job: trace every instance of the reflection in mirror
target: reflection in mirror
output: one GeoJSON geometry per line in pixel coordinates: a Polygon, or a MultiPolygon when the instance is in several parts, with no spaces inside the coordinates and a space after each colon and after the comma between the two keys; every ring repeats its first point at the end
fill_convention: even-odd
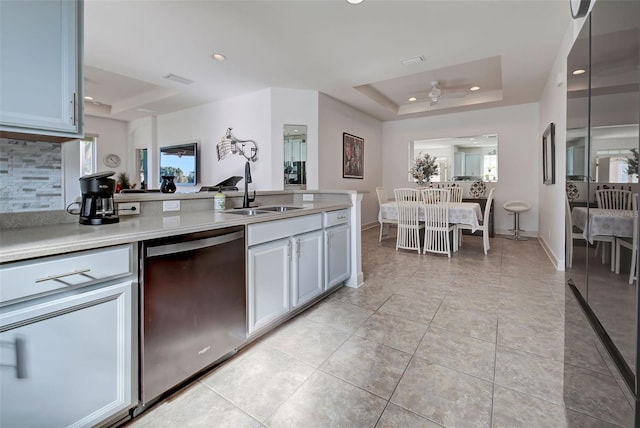
{"type": "Polygon", "coordinates": [[[586,149],[587,134],[585,128],[567,130],[567,181],[595,181],[601,183],[638,183],[638,174],[633,168],[629,170],[630,163],[635,159],[633,150],[637,145],[638,125],[633,123],[628,125],[618,125],[595,127],[591,128],[591,149],[589,153],[586,149]],[[589,177],[587,175],[587,164],[594,174],[589,177]]]}
{"type": "MultiPolygon", "coordinates": [[[[490,134],[467,137],[447,138],[424,140],[409,141],[408,158],[409,171],[412,167],[414,159],[420,155],[428,154],[435,157],[438,164],[438,174],[431,178],[431,182],[464,181],[471,181],[480,180],[488,182],[496,182],[498,178],[498,158],[497,154],[498,142],[497,134],[490,134]]],[[[409,182],[416,182],[409,172],[408,176],[409,182]]]]}
{"type": "Polygon", "coordinates": [[[638,233],[633,226],[637,219],[637,212],[630,207],[623,209],[610,209],[600,206],[596,198],[596,191],[609,188],[638,194],[638,176],[633,163],[639,144],[638,121],[640,117],[640,46],[640,2],[597,2],[591,14],[591,26],[585,24],[567,59],[567,180],[566,279],[572,283],[605,333],[600,336],[628,385],[633,390],[636,384],[637,341],[638,325],[637,263],[632,263],[632,257],[637,258],[638,233]]]}
{"type": "Polygon", "coordinates": [[[284,125],[284,188],[306,189],[306,176],[307,138],[307,125],[284,125]]]}

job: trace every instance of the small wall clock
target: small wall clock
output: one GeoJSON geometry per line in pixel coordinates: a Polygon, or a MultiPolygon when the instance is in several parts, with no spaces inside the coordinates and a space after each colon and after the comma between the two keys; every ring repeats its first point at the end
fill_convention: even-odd
{"type": "Polygon", "coordinates": [[[107,154],[104,158],[104,163],[107,167],[114,168],[119,166],[121,162],[121,161],[120,157],[116,154],[107,154]]]}

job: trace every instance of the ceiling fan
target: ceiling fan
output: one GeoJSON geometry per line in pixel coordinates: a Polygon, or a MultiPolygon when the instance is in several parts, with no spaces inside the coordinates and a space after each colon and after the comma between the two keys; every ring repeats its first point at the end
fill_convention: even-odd
{"type": "Polygon", "coordinates": [[[467,91],[460,88],[454,88],[438,87],[439,81],[435,80],[431,82],[431,89],[427,95],[430,101],[430,106],[436,105],[440,99],[461,98],[467,96],[467,91]]]}

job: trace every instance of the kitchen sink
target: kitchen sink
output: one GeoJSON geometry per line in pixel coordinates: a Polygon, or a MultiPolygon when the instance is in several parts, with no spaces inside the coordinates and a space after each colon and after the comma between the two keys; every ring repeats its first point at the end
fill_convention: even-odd
{"type": "Polygon", "coordinates": [[[237,210],[233,210],[225,211],[225,213],[236,214],[241,215],[252,216],[256,215],[269,213],[270,212],[262,209],[239,209],[237,210]]]}
{"type": "Polygon", "coordinates": [[[285,206],[272,206],[270,207],[260,207],[259,210],[264,211],[282,212],[296,210],[301,209],[301,207],[285,206]]]}

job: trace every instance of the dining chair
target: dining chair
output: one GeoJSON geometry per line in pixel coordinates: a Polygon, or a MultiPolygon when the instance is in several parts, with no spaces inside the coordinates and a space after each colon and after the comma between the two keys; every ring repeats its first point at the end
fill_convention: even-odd
{"type": "Polygon", "coordinates": [[[430,187],[422,186],[417,186],[415,189],[419,192],[420,196],[421,199],[422,197],[422,190],[430,189],[428,188],[430,187]]]}
{"type": "Polygon", "coordinates": [[[444,188],[451,192],[451,197],[450,202],[462,202],[463,195],[464,189],[461,187],[455,186],[453,186],[444,188]]]}
{"type": "Polygon", "coordinates": [[[400,249],[415,250],[420,254],[422,249],[420,243],[420,229],[424,229],[424,224],[420,222],[419,217],[422,205],[420,194],[416,189],[406,188],[394,189],[398,212],[397,234],[396,243],[396,250],[400,249]]]}
{"type": "MultiPolygon", "coordinates": [[[[489,242],[490,232],[489,228],[490,224],[490,212],[494,197],[494,192],[495,188],[491,188],[491,189],[487,197],[487,201],[485,207],[483,215],[483,219],[480,225],[482,230],[484,254],[487,255],[490,248],[490,240],[489,242]]],[[[458,245],[461,245],[461,231],[464,229],[468,230],[472,230],[471,225],[463,224],[457,224],[456,227],[458,231],[458,245]]]]}
{"type": "Polygon", "coordinates": [[[630,242],[627,238],[616,237],[615,246],[616,244],[615,265],[615,273],[619,275],[620,269],[620,252],[621,246],[631,250],[631,255],[629,279],[629,284],[633,284],[634,278],[637,282],[637,275],[636,271],[637,267],[636,263],[638,248],[638,194],[632,194],[632,201],[633,223],[633,234],[630,242]]]}
{"type": "MultiPolygon", "coordinates": [[[[627,190],[619,189],[599,189],[595,191],[597,207],[601,209],[631,210],[631,198],[632,192],[627,190]]],[[[604,242],[609,243],[610,253],[611,271],[615,271],[615,251],[616,245],[614,236],[609,236],[599,235],[593,237],[593,241],[597,241],[595,253],[596,255],[601,246],[600,244],[604,242]]],[[[605,251],[603,246],[601,255],[603,264],[606,263],[605,251]]]]}
{"type": "Polygon", "coordinates": [[[566,250],[566,268],[572,268],[573,248],[573,241],[577,239],[579,240],[586,241],[582,232],[574,231],[574,227],[572,218],[571,209],[569,203],[569,199],[565,196],[565,214],[566,250]]]}
{"type": "Polygon", "coordinates": [[[449,233],[453,232],[454,247],[457,251],[457,233],[456,224],[449,224],[449,205],[451,194],[448,189],[426,189],[422,191],[424,203],[425,215],[425,232],[423,253],[432,252],[432,253],[445,254],[450,258],[451,254],[449,233]]]}
{"type": "Polygon", "coordinates": [[[388,198],[384,187],[376,187],[376,191],[379,205],[378,222],[380,223],[380,227],[379,242],[381,242],[383,235],[389,236],[390,226],[397,226],[398,221],[394,219],[383,218],[381,209],[383,204],[388,202],[388,198]]]}
{"type": "Polygon", "coordinates": [[[598,208],[605,209],[614,209],[631,210],[631,200],[632,192],[628,190],[618,189],[598,189],[595,193],[598,208]]]}

